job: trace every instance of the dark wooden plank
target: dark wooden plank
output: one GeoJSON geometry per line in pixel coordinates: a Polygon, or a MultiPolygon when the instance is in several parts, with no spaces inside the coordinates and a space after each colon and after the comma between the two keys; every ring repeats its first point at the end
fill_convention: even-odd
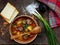
{"type": "MultiPolygon", "coordinates": [[[[23,14],[24,14],[22,7],[25,7],[29,4],[35,0],[0,0],[0,11],[3,9],[7,2],[9,2],[13,4],[19,11],[20,12],[18,16],[22,15],[23,14]]],[[[10,39],[9,29],[9,25],[11,24],[8,24],[4,26],[3,24],[5,21],[0,15],[0,31],[2,27],[2,30],[4,33],[3,37],[1,31],[0,34],[0,39],[1,37],[0,42],[2,44],[6,44],[4,43],[9,44],[19,44],[14,41],[10,39]]],[[[40,26],[42,26],[42,32],[39,34],[38,35],[36,39],[32,42],[29,44],[42,44],[40,45],[45,44],[43,45],[47,44],[47,38],[45,34],[45,29],[42,23],[40,22],[42,21],[40,21],[36,18],[37,21],[40,26]]],[[[60,43],[60,34],[59,36],[60,32],[60,28],[57,28],[53,30],[55,33],[60,43]]],[[[44,15],[43,13],[43,17],[45,17],[45,19],[48,19],[48,10],[44,15]]]]}

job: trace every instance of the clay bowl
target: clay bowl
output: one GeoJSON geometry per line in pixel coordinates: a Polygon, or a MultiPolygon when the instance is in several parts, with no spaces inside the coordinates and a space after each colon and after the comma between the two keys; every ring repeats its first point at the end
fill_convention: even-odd
{"type": "MultiPolygon", "coordinates": [[[[11,32],[12,32],[11,29],[11,27],[14,21],[19,18],[23,17],[27,17],[31,19],[35,22],[36,26],[38,26],[38,25],[35,19],[30,16],[26,15],[23,15],[16,17],[13,21],[10,26],[10,30],[9,30],[11,37],[13,36],[11,32]]],[[[12,39],[18,43],[23,44],[27,44],[33,41],[33,39],[34,41],[37,36],[37,33],[31,40],[27,41],[24,42],[16,39],[12,39]]]]}

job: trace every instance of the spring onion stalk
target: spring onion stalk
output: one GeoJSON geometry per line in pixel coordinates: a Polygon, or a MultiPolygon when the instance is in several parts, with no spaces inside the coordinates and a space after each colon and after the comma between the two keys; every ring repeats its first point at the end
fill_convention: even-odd
{"type": "Polygon", "coordinates": [[[56,37],[49,25],[45,19],[36,11],[34,14],[36,17],[42,21],[46,29],[46,34],[48,38],[48,44],[51,45],[60,45],[56,38],[56,37]]]}
{"type": "Polygon", "coordinates": [[[26,9],[30,14],[34,14],[39,20],[41,20],[44,25],[46,29],[45,32],[46,30],[46,35],[48,39],[48,45],[60,45],[55,35],[49,25],[47,21],[39,14],[35,8],[37,6],[30,5],[26,7],[26,9]]]}

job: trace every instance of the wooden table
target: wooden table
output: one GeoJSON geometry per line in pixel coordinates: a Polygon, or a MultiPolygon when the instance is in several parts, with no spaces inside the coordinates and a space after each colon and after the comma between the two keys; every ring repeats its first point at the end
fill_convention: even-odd
{"type": "MultiPolygon", "coordinates": [[[[9,28],[10,24],[9,24],[3,19],[4,18],[0,16],[0,44],[13,44],[11,45],[15,44],[19,44],[17,43],[13,40],[10,39],[9,28]]],[[[24,10],[23,12],[23,7],[25,7],[29,4],[35,0],[0,0],[0,11],[3,9],[7,2],[9,2],[15,6],[20,13],[19,12],[18,16],[25,14],[24,10]]],[[[47,38],[45,34],[45,29],[42,23],[40,23],[42,22],[37,20],[39,19],[36,19],[38,23],[42,28],[42,32],[39,34],[38,35],[36,39],[32,42],[29,44],[38,44],[45,45],[46,44],[47,45],[47,38]]],[[[53,30],[55,34],[56,34],[57,38],[59,41],[60,43],[60,28],[59,27],[54,29],[53,30]]],[[[43,17],[46,19],[48,19],[48,10],[47,12],[43,14],[43,17]]]]}

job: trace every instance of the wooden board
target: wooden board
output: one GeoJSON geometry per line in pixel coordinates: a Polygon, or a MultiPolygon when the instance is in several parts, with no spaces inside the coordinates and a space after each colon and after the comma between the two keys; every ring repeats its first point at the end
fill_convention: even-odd
{"type": "MultiPolygon", "coordinates": [[[[5,20],[0,16],[0,40],[0,44],[19,44],[14,41],[10,39],[9,28],[10,24],[7,24],[5,20]],[[2,32],[5,34],[2,35],[2,32]],[[2,31],[1,33],[1,29],[2,31]]],[[[28,0],[30,1],[26,0],[21,1],[23,0],[0,0],[0,12],[2,10],[7,3],[8,2],[12,3],[19,11],[20,12],[18,16],[23,15],[21,14],[25,14],[24,10],[23,12],[23,7],[25,7],[29,4],[35,0],[28,0]]],[[[42,26],[42,32],[39,34],[38,35],[36,39],[32,42],[29,44],[38,44],[45,45],[46,44],[47,45],[47,38],[45,34],[45,29],[42,23],[36,18],[37,22],[38,22],[39,26],[42,26]]],[[[59,36],[60,32],[60,28],[55,28],[57,29],[53,29],[53,30],[55,33],[59,41],[60,41],[60,34],[59,36]]],[[[46,17],[44,18],[48,20],[48,11],[42,15],[44,16],[42,17],[46,17]]]]}

